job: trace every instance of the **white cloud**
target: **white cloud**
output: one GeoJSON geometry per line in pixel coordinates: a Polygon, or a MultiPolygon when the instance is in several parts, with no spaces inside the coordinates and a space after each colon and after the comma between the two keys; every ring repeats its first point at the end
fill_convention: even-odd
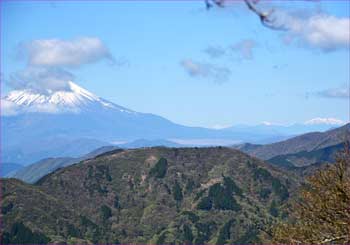
{"type": "Polygon", "coordinates": [[[10,101],[3,99],[1,99],[1,115],[4,116],[10,116],[18,114],[20,109],[16,104],[10,101]]]}
{"type": "Polygon", "coordinates": [[[213,64],[203,63],[194,61],[191,59],[186,59],[182,61],[181,60],[180,64],[191,77],[206,78],[211,80],[215,82],[216,83],[221,83],[226,82],[229,80],[231,73],[230,69],[226,67],[220,67],[213,64]]]}
{"type": "Polygon", "coordinates": [[[55,91],[69,91],[70,89],[68,82],[73,80],[74,76],[71,73],[60,68],[50,67],[39,67],[28,67],[21,71],[15,73],[10,76],[8,83],[12,88],[17,89],[27,89],[44,93],[55,91]]]}
{"type": "Polygon", "coordinates": [[[103,59],[107,59],[115,61],[107,48],[99,38],[91,37],[82,37],[71,40],[53,39],[40,39],[21,44],[18,49],[19,57],[27,61],[27,67],[24,69],[10,75],[7,84],[11,87],[18,90],[25,89],[33,90],[42,93],[46,93],[56,91],[66,91],[70,90],[68,82],[74,80],[74,75],[65,69],[82,66],[80,65],[97,62],[103,59]]]}
{"type": "Polygon", "coordinates": [[[274,14],[275,26],[287,30],[288,33],[285,37],[285,41],[290,42],[296,40],[310,47],[318,48],[324,51],[331,51],[350,47],[350,18],[338,17],[322,13],[306,16],[279,10],[274,14]]]}
{"type": "Polygon", "coordinates": [[[345,122],[339,119],[333,118],[322,118],[318,117],[320,118],[314,118],[303,123],[306,125],[316,125],[320,124],[337,125],[341,125],[345,124],[345,122]]]}
{"type": "Polygon", "coordinates": [[[25,49],[21,51],[27,56],[29,65],[51,66],[60,67],[77,67],[84,64],[93,63],[105,58],[112,59],[112,57],[109,51],[102,41],[98,38],[92,37],[83,37],[72,40],[50,39],[35,40],[20,46],[25,49]]]}

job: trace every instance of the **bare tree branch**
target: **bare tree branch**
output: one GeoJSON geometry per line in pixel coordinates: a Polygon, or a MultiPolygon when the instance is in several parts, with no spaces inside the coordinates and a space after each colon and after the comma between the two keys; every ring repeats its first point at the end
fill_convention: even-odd
{"type": "Polygon", "coordinates": [[[225,0],[205,0],[207,10],[208,9],[210,9],[213,5],[213,4],[220,7],[224,7],[224,4],[225,0]]]}
{"type": "MultiPolygon", "coordinates": [[[[244,0],[245,3],[249,10],[256,14],[259,18],[261,23],[266,27],[275,30],[283,31],[287,30],[285,27],[276,25],[276,22],[272,15],[274,13],[274,9],[269,10],[268,12],[264,12],[257,7],[259,0],[244,0]]],[[[213,5],[220,7],[224,7],[224,4],[225,0],[205,0],[206,8],[209,9],[213,7],[213,5]]]]}
{"type": "Polygon", "coordinates": [[[280,27],[276,26],[275,18],[274,20],[272,17],[272,15],[274,11],[274,9],[272,9],[268,12],[263,12],[256,7],[258,1],[256,1],[244,0],[244,1],[249,9],[250,10],[255,13],[259,17],[262,24],[267,27],[276,30],[285,30],[285,28],[280,27]]]}

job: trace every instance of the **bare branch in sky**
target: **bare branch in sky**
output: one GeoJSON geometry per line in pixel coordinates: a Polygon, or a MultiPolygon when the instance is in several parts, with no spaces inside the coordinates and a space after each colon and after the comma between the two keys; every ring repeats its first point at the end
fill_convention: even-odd
{"type": "MultiPolygon", "coordinates": [[[[275,30],[286,30],[284,27],[276,25],[275,19],[272,16],[273,12],[274,14],[274,9],[270,9],[267,13],[258,8],[257,3],[258,5],[259,0],[244,0],[245,4],[247,5],[248,9],[257,15],[264,26],[275,30]]],[[[205,0],[206,5],[207,9],[209,9],[215,5],[220,7],[224,7],[224,4],[225,0],[205,0]]]]}

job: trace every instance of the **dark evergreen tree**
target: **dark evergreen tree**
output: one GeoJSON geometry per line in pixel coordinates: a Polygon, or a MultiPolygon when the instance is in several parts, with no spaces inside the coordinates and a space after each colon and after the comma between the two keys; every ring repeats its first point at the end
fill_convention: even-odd
{"type": "Polygon", "coordinates": [[[224,185],[227,195],[230,195],[235,194],[239,196],[242,196],[243,192],[237,185],[232,178],[228,177],[224,177],[224,185]]]}
{"type": "Polygon", "coordinates": [[[108,206],[104,205],[102,205],[100,210],[101,212],[101,217],[104,221],[108,219],[112,216],[112,212],[110,208],[108,206]]]}
{"type": "Polygon", "coordinates": [[[212,202],[210,198],[208,197],[203,197],[199,202],[197,205],[197,209],[206,210],[210,210],[212,207],[212,202]]]}
{"type": "Polygon", "coordinates": [[[183,225],[184,242],[186,244],[192,244],[193,236],[191,228],[186,224],[183,225]]]}
{"type": "Polygon", "coordinates": [[[45,244],[49,242],[49,238],[44,235],[44,234],[33,232],[21,222],[17,222],[12,225],[11,230],[10,232],[4,232],[1,237],[1,244],[45,244]]]}
{"type": "Polygon", "coordinates": [[[120,201],[118,195],[116,195],[114,199],[114,206],[116,209],[120,209],[121,208],[120,201]]]}
{"type": "Polygon", "coordinates": [[[230,231],[231,227],[234,222],[234,219],[232,219],[223,225],[223,226],[219,231],[219,233],[216,244],[223,245],[221,244],[225,244],[228,239],[230,239],[231,235],[230,231]]]}
{"type": "Polygon", "coordinates": [[[181,202],[183,198],[182,190],[178,182],[176,180],[175,183],[173,187],[172,192],[174,200],[178,201],[176,202],[181,202]]]}
{"type": "Polygon", "coordinates": [[[149,173],[151,177],[152,176],[158,178],[164,178],[166,174],[167,170],[167,168],[168,164],[166,159],[162,157],[159,160],[153,167],[150,171],[149,173]]]}
{"type": "Polygon", "coordinates": [[[287,190],[286,186],[281,183],[279,179],[274,178],[272,181],[272,189],[275,194],[281,199],[281,201],[288,199],[289,195],[288,188],[287,190]]]}
{"type": "Polygon", "coordinates": [[[275,200],[273,200],[270,205],[269,210],[269,212],[272,216],[277,217],[279,213],[277,206],[277,204],[275,200]]]}

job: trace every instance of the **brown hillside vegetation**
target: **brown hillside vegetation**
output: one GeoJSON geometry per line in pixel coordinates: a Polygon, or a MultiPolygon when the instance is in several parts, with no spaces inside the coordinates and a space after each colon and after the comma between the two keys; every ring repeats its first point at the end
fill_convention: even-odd
{"type": "Polygon", "coordinates": [[[339,155],[337,162],[333,165],[324,170],[321,170],[309,178],[305,185],[301,189],[297,199],[293,201],[292,212],[289,223],[281,224],[276,227],[274,240],[279,243],[285,243],[302,244],[300,243],[317,244],[341,243],[350,244],[350,157],[349,148],[339,155]]]}
{"type": "Polygon", "coordinates": [[[297,186],[297,181],[283,172],[264,162],[233,149],[220,147],[206,148],[170,148],[156,147],[108,153],[56,171],[46,176],[32,186],[13,179],[1,180],[3,197],[2,208],[2,218],[4,224],[2,241],[13,243],[34,243],[39,241],[79,243],[147,243],[167,244],[172,243],[200,244],[255,243],[262,242],[269,232],[271,225],[275,224],[284,214],[281,209],[297,186]]]}

